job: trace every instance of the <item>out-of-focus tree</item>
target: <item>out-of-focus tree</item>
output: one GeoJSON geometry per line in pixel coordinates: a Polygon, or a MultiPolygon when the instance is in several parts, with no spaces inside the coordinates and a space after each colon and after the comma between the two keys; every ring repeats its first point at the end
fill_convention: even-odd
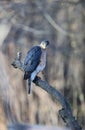
{"type": "Polygon", "coordinates": [[[56,88],[63,92],[68,99],[71,103],[73,109],[74,115],[78,118],[80,123],[84,126],[85,122],[85,114],[84,110],[85,106],[85,95],[84,97],[85,90],[84,86],[85,70],[84,72],[85,59],[84,54],[85,56],[85,31],[84,27],[85,19],[84,20],[85,15],[84,10],[85,4],[84,0],[68,0],[58,1],[48,0],[44,1],[36,0],[37,1],[29,0],[5,0],[0,2],[0,27],[2,24],[2,28],[0,32],[0,39],[3,41],[0,41],[0,47],[6,61],[7,71],[8,76],[10,83],[10,88],[14,93],[10,93],[12,102],[15,102],[11,106],[12,112],[16,115],[14,120],[20,122],[24,122],[46,124],[51,124],[53,125],[58,124],[62,124],[62,122],[57,115],[58,110],[60,106],[58,104],[56,108],[56,101],[54,100],[42,90],[33,86],[33,88],[31,96],[27,96],[26,89],[26,84],[23,80],[23,75],[20,71],[14,70],[10,65],[12,61],[16,55],[17,51],[23,51],[23,58],[28,50],[34,45],[38,44],[40,42],[44,39],[48,39],[50,42],[50,46],[48,51],[47,62],[47,66],[45,70],[45,76],[40,75],[56,88]]]}

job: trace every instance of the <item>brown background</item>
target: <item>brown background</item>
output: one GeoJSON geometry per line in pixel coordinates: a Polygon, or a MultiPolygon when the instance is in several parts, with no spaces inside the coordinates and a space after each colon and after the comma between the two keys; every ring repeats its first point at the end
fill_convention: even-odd
{"type": "Polygon", "coordinates": [[[61,107],[59,103],[55,100],[43,90],[39,88],[32,84],[32,91],[29,97],[27,91],[26,83],[23,79],[23,72],[17,69],[15,70],[11,65],[12,61],[16,56],[17,51],[22,51],[23,55],[23,59],[30,48],[34,45],[38,44],[45,39],[50,41],[50,47],[48,48],[47,61],[47,65],[45,69],[45,75],[40,74],[40,76],[50,84],[57,89],[62,92],[62,94],[66,96],[70,103],[74,114],[78,121],[81,126],[85,127],[85,68],[85,23],[85,14],[84,7],[85,9],[85,4],[84,0],[78,1],[80,0],[67,0],[63,1],[45,0],[40,1],[38,0],[34,1],[34,0],[4,0],[0,2],[0,126],[1,130],[5,130],[5,124],[14,123],[24,123],[35,124],[54,125],[58,126],[59,125],[64,126],[63,122],[59,116],[58,111],[61,107]]]}

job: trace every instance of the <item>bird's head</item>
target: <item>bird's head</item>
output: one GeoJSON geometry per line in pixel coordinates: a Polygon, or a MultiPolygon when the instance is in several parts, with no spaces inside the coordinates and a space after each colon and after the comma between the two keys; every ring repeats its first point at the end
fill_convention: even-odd
{"type": "Polygon", "coordinates": [[[49,43],[49,41],[47,40],[45,40],[41,42],[40,45],[41,48],[46,49],[48,47],[49,43]]]}

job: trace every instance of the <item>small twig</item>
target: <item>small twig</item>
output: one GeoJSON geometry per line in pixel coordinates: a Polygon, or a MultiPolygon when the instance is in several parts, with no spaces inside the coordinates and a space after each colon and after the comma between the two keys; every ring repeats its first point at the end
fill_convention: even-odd
{"type": "MultiPolygon", "coordinates": [[[[38,86],[46,91],[54,98],[59,101],[62,107],[63,107],[59,112],[60,115],[63,120],[66,124],[66,126],[70,127],[72,130],[81,130],[81,128],[78,123],[76,119],[75,121],[74,115],[73,117],[72,111],[70,107],[70,105],[66,98],[56,89],[49,85],[46,81],[42,81],[41,78],[38,77],[37,76],[33,82],[38,86]]],[[[18,51],[16,59],[14,60],[12,64],[13,66],[13,67],[21,69],[23,71],[24,71],[23,66],[24,68],[23,63],[21,60],[21,54],[23,53],[19,52],[18,51]]]]}
{"type": "Polygon", "coordinates": [[[77,36],[82,36],[84,34],[81,32],[76,33],[67,31],[57,24],[53,19],[48,13],[44,11],[45,12],[42,11],[43,14],[45,18],[57,31],[66,36],[74,37],[77,36]]]}
{"type": "MultiPolygon", "coordinates": [[[[45,19],[49,22],[52,27],[62,34],[66,36],[74,37],[77,36],[83,36],[84,31],[83,33],[81,32],[73,33],[75,32],[69,31],[68,31],[64,29],[55,22],[53,18],[48,14],[50,13],[48,13],[44,10],[42,9],[44,8],[40,0],[39,2],[38,0],[37,5],[39,10],[43,15],[45,19]]],[[[62,2],[66,3],[66,1],[62,1],[58,0],[60,1],[55,1],[57,2],[61,1],[60,2],[60,3],[64,3],[62,2]]],[[[76,4],[80,3],[80,1],[80,0],[79,1],[79,2],[74,2],[75,5],[76,4]]],[[[73,3],[72,1],[67,1],[67,3],[73,3]]]]}
{"type": "Polygon", "coordinates": [[[43,13],[44,16],[47,21],[58,31],[63,34],[67,36],[74,35],[71,33],[69,33],[63,29],[57,24],[55,22],[49,14],[45,12],[46,13],[43,13]]]}
{"type": "Polygon", "coordinates": [[[24,30],[32,33],[38,35],[48,34],[50,32],[43,30],[38,30],[33,28],[20,23],[17,23],[15,19],[13,17],[11,20],[11,23],[18,27],[18,28],[22,28],[24,30]]]}

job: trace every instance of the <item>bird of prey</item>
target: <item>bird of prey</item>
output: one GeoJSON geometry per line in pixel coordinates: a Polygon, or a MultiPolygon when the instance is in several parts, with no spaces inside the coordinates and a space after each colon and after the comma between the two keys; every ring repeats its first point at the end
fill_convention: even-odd
{"type": "Polygon", "coordinates": [[[35,46],[33,47],[28,51],[24,61],[24,72],[25,72],[24,76],[24,80],[28,80],[28,94],[30,94],[31,85],[31,81],[33,81],[38,73],[42,71],[43,71],[44,67],[45,69],[46,63],[46,49],[49,44],[49,41],[45,40],[41,42],[40,45],[35,46]]]}

